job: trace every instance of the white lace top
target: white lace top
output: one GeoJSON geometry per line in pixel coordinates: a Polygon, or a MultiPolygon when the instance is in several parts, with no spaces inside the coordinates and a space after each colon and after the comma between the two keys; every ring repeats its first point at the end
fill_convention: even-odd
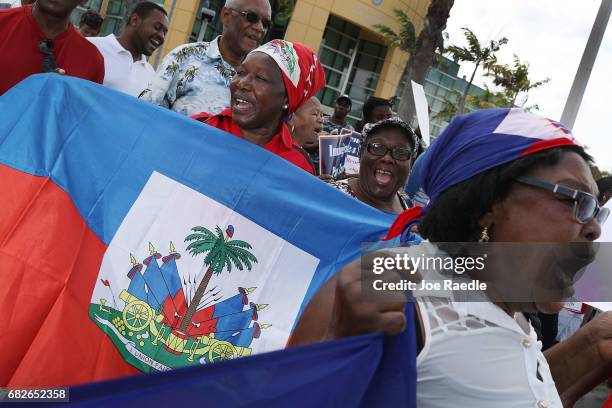
{"type": "Polygon", "coordinates": [[[530,332],[527,336],[516,321],[491,302],[455,302],[449,299],[427,297],[417,302],[424,325],[424,347],[417,359],[417,399],[419,408],[478,407],[533,407],[537,408],[562,407],[561,401],[535,332],[529,325],[530,332]]]}

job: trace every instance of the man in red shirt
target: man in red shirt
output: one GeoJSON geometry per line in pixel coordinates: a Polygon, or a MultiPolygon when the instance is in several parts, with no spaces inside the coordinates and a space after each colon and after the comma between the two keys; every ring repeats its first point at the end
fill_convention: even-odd
{"type": "Polygon", "coordinates": [[[0,95],[25,78],[33,74],[47,72],[56,72],[102,83],[104,78],[104,60],[94,45],[77,32],[70,20],[70,13],[83,1],[79,0],[37,0],[34,4],[12,9],[0,9],[0,95]]]}

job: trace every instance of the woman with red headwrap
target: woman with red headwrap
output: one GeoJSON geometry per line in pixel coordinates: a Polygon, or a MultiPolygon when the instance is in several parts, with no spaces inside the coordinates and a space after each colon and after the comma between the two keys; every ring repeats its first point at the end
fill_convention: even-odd
{"type": "Polygon", "coordinates": [[[230,87],[231,93],[231,107],[214,116],[204,113],[193,116],[193,118],[254,143],[294,164],[310,173],[315,174],[313,166],[306,152],[293,139],[285,122],[299,107],[325,85],[325,75],[322,66],[313,51],[304,45],[275,39],[250,52],[239,67],[230,87]]]}

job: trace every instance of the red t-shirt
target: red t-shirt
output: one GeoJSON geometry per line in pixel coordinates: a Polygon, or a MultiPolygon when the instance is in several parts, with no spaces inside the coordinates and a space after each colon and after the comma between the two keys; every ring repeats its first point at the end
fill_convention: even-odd
{"type": "MultiPolygon", "coordinates": [[[[261,147],[294,164],[311,174],[315,175],[315,171],[311,161],[307,158],[308,154],[298,145],[294,141],[286,124],[283,124],[280,132],[273,136],[271,140],[261,147]]],[[[228,108],[216,115],[211,115],[207,113],[195,114],[192,118],[214,127],[225,131],[241,138],[243,138],[242,132],[238,125],[232,119],[232,115],[231,108],[228,108]]]]}
{"type": "MultiPolygon", "coordinates": [[[[0,95],[30,75],[43,72],[42,62],[46,55],[40,52],[38,48],[39,42],[47,39],[32,15],[32,4],[17,8],[0,10],[0,95]]],[[[53,44],[52,51],[58,68],[64,69],[67,75],[78,77],[102,84],[104,77],[104,59],[95,46],[76,31],[72,24],[69,24],[68,29],[52,40],[53,44]]]]}

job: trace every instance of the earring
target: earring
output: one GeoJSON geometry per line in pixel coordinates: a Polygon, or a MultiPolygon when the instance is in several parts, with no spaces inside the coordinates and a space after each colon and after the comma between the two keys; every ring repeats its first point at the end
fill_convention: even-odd
{"type": "Polygon", "coordinates": [[[490,238],[488,232],[488,227],[484,227],[482,231],[480,240],[477,242],[484,243],[489,242],[490,238]]]}
{"type": "Polygon", "coordinates": [[[286,103],[283,107],[284,110],[288,110],[288,106],[286,103]]]}

